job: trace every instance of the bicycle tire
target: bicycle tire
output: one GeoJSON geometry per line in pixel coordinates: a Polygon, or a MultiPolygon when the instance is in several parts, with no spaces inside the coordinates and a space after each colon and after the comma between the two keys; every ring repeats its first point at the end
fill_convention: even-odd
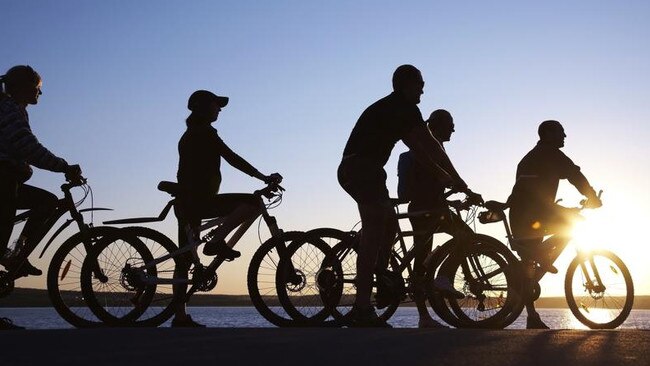
{"type": "Polygon", "coordinates": [[[433,286],[433,283],[438,271],[444,262],[448,257],[452,249],[455,244],[455,240],[452,238],[435,249],[431,257],[426,260],[427,268],[425,274],[425,291],[430,305],[435,314],[442,320],[449,325],[458,328],[462,326],[461,322],[451,309],[444,295],[433,286]]]}
{"type": "MultiPolygon", "coordinates": [[[[156,238],[165,244],[165,236],[150,229],[132,227],[123,229],[102,239],[97,244],[96,250],[87,258],[82,268],[81,278],[82,292],[89,307],[98,318],[110,326],[156,326],[162,323],[170,317],[175,309],[173,300],[154,316],[144,316],[147,312],[157,293],[157,284],[144,284],[129,280],[126,269],[130,266],[136,268],[153,260],[153,255],[144,242],[136,235],[141,235],[146,239],[148,235],[156,238]],[[95,262],[99,264],[103,274],[108,278],[105,282],[94,278],[92,269],[95,262]]],[[[158,274],[157,266],[143,269],[142,272],[146,278],[156,278],[158,274]]]]}
{"type": "MultiPolygon", "coordinates": [[[[136,320],[130,319],[125,325],[131,326],[148,327],[157,327],[169,319],[174,313],[178,306],[182,305],[186,294],[173,294],[173,285],[169,284],[157,283],[155,289],[151,287],[147,297],[148,305],[138,317],[136,320]]],[[[126,231],[141,241],[154,258],[160,258],[169,254],[178,249],[177,245],[167,236],[155,230],[144,227],[127,227],[122,229],[126,231]]],[[[182,259],[178,257],[172,257],[155,265],[157,279],[167,280],[178,279],[178,275],[175,271],[182,259]]]]}
{"type": "Polygon", "coordinates": [[[291,327],[297,325],[295,321],[289,316],[279,302],[276,281],[277,271],[280,264],[280,255],[277,250],[281,245],[285,251],[291,242],[302,239],[305,233],[298,231],[285,232],[282,236],[272,237],[260,245],[251,259],[247,273],[247,285],[250,298],[253,305],[260,314],[270,323],[279,327],[291,327]]]}
{"type": "MultiPolygon", "coordinates": [[[[356,286],[354,282],[356,275],[356,269],[357,249],[360,243],[360,235],[356,232],[355,234],[335,245],[330,253],[325,259],[323,263],[323,268],[333,272],[330,277],[334,278],[332,286],[328,289],[327,294],[323,293],[324,298],[323,300],[327,305],[336,325],[341,326],[349,324],[351,320],[349,316],[356,299],[356,286]]],[[[398,308],[401,300],[397,299],[382,309],[377,309],[377,314],[379,318],[385,321],[389,320],[398,308]]],[[[371,295],[371,304],[376,307],[375,297],[371,295]]],[[[374,293],[376,293],[376,278],[373,282],[374,293]]]]}
{"type": "Polygon", "coordinates": [[[327,303],[322,298],[319,289],[318,280],[324,260],[331,251],[333,246],[349,237],[349,234],[337,229],[329,228],[319,228],[308,231],[302,240],[293,241],[288,248],[286,257],[280,263],[281,269],[276,277],[276,286],[280,302],[287,313],[299,326],[317,326],[321,327],[334,325],[329,321],[330,313],[327,303]]]}
{"type": "Polygon", "coordinates": [[[467,295],[464,299],[448,298],[447,302],[454,314],[458,318],[460,327],[500,329],[510,324],[516,318],[511,314],[520,312],[519,307],[523,308],[523,303],[518,286],[518,273],[512,264],[516,264],[517,260],[509,249],[495,239],[484,235],[477,235],[473,238],[474,242],[470,248],[472,257],[468,257],[466,253],[452,253],[442,266],[440,272],[453,280],[454,287],[467,295]],[[469,264],[471,273],[464,273],[460,262],[469,260],[473,263],[469,264]],[[481,290],[471,290],[472,283],[479,286],[481,290]],[[469,274],[476,282],[467,280],[469,274]]]}
{"type": "Polygon", "coordinates": [[[585,254],[578,254],[569,265],[567,271],[565,279],[565,293],[568,306],[575,317],[583,324],[592,329],[614,329],[621,325],[628,317],[632,308],[634,299],[634,285],[629,270],[621,259],[612,252],[604,250],[598,250],[585,254]],[[585,276],[583,269],[578,272],[578,268],[582,268],[581,263],[588,262],[587,272],[590,276],[594,274],[593,269],[597,267],[598,277],[602,283],[597,284],[594,292],[590,292],[588,283],[584,283],[586,279],[574,276],[581,274],[585,276]],[[597,285],[604,285],[603,292],[597,291],[597,285]],[[610,308],[607,301],[615,306],[610,308]],[[580,290],[580,295],[574,290],[580,290]],[[577,285],[580,289],[574,289],[577,285]],[[605,293],[606,289],[610,292],[605,293]]]}
{"type": "MultiPolygon", "coordinates": [[[[103,322],[96,317],[84,300],[81,290],[81,281],[80,276],[82,266],[87,254],[84,242],[84,234],[77,232],[69,238],[56,250],[48,267],[47,280],[48,295],[54,308],[60,316],[70,324],[78,328],[87,328],[103,326],[103,322]]],[[[94,245],[99,239],[118,228],[105,226],[89,227],[88,232],[90,245],[94,245]]]]}

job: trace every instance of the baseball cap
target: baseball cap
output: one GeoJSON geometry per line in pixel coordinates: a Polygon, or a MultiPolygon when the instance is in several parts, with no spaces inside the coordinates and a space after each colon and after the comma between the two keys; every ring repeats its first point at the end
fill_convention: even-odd
{"type": "Polygon", "coordinates": [[[197,90],[189,97],[188,102],[188,110],[194,111],[206,105],[215,101],[218,103],[219,107],[223,108],[228,104],[229,98],[227,97],[215,95],[215,94],[209,91],[205,90],[197,90]]]}

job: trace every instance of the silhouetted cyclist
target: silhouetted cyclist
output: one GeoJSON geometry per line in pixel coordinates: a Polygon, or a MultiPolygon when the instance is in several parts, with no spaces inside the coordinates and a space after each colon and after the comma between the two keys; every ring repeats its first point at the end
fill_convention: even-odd
{"type": "Polygon", "coordinates": [[[402,140],[414,153],[417,159],[427,166],[442,182],[451,183],[462,189],[467,189],[465,182],[460,178],[439,142],[432,137],[423,121],[420,111],[417,106],[423,93],[424,82],[420,71],[412,65],[401,65],[395,71],[392,78],[393,92],[370,106],[362,114],[353,129],[345,147],[342,160],[338,169],[338,180],[342,187],[357,202],[362,224],[362,229],[357,261],[356,287],[357,291],[355,303],[350,315],[353,326],[384,327],[391,326],[378,317],[371,303],[373,272],[381,272],[387,269],[391,245],[395,237],[397,221],[386,186],[386,173],[383,168],[389,158],[396,141],[402,140]]]}
{"type": "MultiPolygon", "coordinates": [[[[187,129],[178,143],[179,163],[177,177],[182,193],[175,208],[179,223],[179,242],[181,246],[187,245],[187,237],[188,225],[194,228],[199,227],[202,218],[226,217],[215,236],[204,246],[203,253],[209,255],[223,254],[229,259],[239,258],[239,253],[226,245],[225,240],[226,236],[243,222],[257,215],[260,208],[258,198],[252,194],[218,194],[221,181],[221,158],[225,159],[230,165],[247,174],[268,183],[281,180],[281,176],[277,173],[267,176],[261,173],[245,160],[230,149],[219,136],[216,129],[210,125],[216,121],[222,108],[227,105],[229,99],[205,90],[198,90],[191,95],[188,101],[188,108],[191,112],[186,121],[187,129]]],[[[202,327],[187,314],[183,304],[177,310],[171,326],[178,327],[202,327]]],[[[187,279],[190,260],[177,267],[178,274],[187,279]]],[[[174,291],[186,292],[186,285],[176,285],[174,291]]]]}
{"type": "MultiPolygon", "coordinates": [[[[42,81],[40,75],[29,66],[20,65],[11,68],[0,79],[0,262],[7,270],[16,271],[20,275],[41,275],[42,271],[32,265],[26,258],[21,259],[20,251],[30,252],[54,223],[50,219],[56,208],[58,199],[55,195],[45,190],[25,184],[32,174],[31,165],[49,171],[65,173],[68,180],[79,178],[82,172],[78,165],[70,165],[63,159],[56,156],[43,146],[32,133],[26,107],[37,104],[41,91],[42,81]],[[32,213],[26,223],[13,249],[8,251],[8,245],[14,225],[14,218],[17,209],[30,209],[32,213]]],[[[0,329],[15,329],[22,328],[12,324],[7,318],[0,318],[0,329]]]]}
{"type": "Polygon", "coordinates": [[[578,214],[577,210],[560,206],[555,203],[558,186],[561,179],[567,179],[582,194],[588,198],[587,206],[591,208],[601,207],[602,203],[578,166],[559,149],[563,147],[566,135],[561,124],[553,119],[540,123],[538,130],[539,140],[537,144],[518,164],[515,184],[511,195],[508,200],[510,207],[509,215],[513,236],[523,248],[519,252],[526,267],[526,291],[531,297],[525,306],[528,314],[527,329],[548,329],[535,309],[532,294],[535,284],[532,259],[536,261],[548,272],[557,273],[557,269],[549,262],[547,252],[549,248],[540,248],[544,236],[566,232],[570,229],[578,214]]]}
{"type": "MultiPolygon", "coordinates": [[[[419,316],[418,327],[423,328],[439,328],[445,326],[434,320],[428,312],[424,290],[424,277],[426,269],[423,263],[432,249],[433,239],[430,234],[433,229],[439,232],[449,232],[444,223],[450,221],[447,217],[450,213],[446,199],[444,195],[447,185],[443,182],[424,165],[419,162],[411,150],[400,154],[398,165],[399,182],[398,187],[398,195],[400,199],[405,199],[410,201],[408,213],[428,212],[427,216],[414,216],[409,218],[414,232],[414,248],[415,252],[414,267],[416,288],[414,294],[419,316]]],[[[433,111],[427,121],[427,125],[433,136],[441,145],[450,140],[455,127],[452,116],[448,111],[440,109],[433,111]]],[[[434,286],[452,296],[459,298],[465,297],[462,293],[454,289],[449,279],[443,276],[438,276],[435,280],[434,286]]],[[[482,201],[480,195],[471,193],[468,189],[469,198],[478,202],[482,201]]]]}

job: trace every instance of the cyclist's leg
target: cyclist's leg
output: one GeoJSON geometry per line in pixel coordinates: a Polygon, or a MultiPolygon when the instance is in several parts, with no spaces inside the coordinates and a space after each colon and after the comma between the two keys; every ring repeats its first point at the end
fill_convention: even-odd
{"type": "MultiPolygon", "coordinates": [[[[12,233],[14,224],[13,220],[16,213],[17,206],[17,187],[19,183],[14,179],[6,175],[0,179],[0,259],[4,256],[12,233]]],[[[0,173],[5,173],[2,169],[0,173]]]]}
{"type": "Polygon", "coordinates": [[[385,228],[394,228],[394,212],[387,199],[384,203],[359,203],[358,206],[362,223],[362,229],[360,242],[360,246],[357,258],[357,272],[356,281],[357,293],[355,304],[357,308],[367,309],[371,307],[371,300],[373,276],[377,268],[385,269],[388,265],[384,254],[380,260],[379,256],[379,252],[391,247],[395,236],[394,230],[388,230],[385,228]]]}
{"type": "Polygon", "coordinates": [[[256,196],[252,194],[219,194],[208,199],[202,207],[200,212],[201,218],[220,217],[224,217],[224,220],[204,249],[204,254],[212,255],[216,254],[217,246],[222,244],[227,235],[241,224],[257,216],[260,212],[260,199],[256,196]]]}
{"type": "MultiPolygon", "coordinates": [[[[191,259],[192,253],[187,252],[183,254],[178,260],[174,270],[174,278],[188,280],[188,274],[191,264],[191,259]]],[[[178,217],[178,241],[179,249],[189,244],[186,228],[190,223],[180,217],[178,217]]],[[[175,319],[183,320],[188,319],[185,302],[179,304],[175,312],[175,319]]],[[[175,297],[180,296],[177,294],[187,294],[187,283],[180,283],[173,285],[173,290],[175,297]]],[[[176,215],[178,216],[178,210],[176,215]]]]}
{"type": "Polygon", "coordinates": [[[541,320],[535,308],[534,303],[536,296],[534,296],[535,288],[539,288],[538,282],[535,277],[535,269],[538,258],[538,253],[543,240],[543,233],[539,219],[533,219],[528,215],[524,215],[511,208],[510,215],[511,227],[513,235],[517,242],[519,248],[518,253],[522,260],[522,288],[527,315],[527,328],[536,328],[549,329],[541,320]]]}
{"type": "MultiPolygon", "coordinates": [[[[382,167],[362,158],[353,157],[343,160],[338,169],[338,181],[342,187],[357,203],[362,223],[362,228],[357,260],[356,278],[355,283],[357,292],[351,316],[355,326],[375,326],[384,327],[389,325],[377,317],[371,302],[373,276],[377,265],[380,248],[386,248],[387,253],[392,245],[394,239],[397,222],[393,208],[391,204],[386,186],[386,174],[382,167]]],[[[388,256],[383,254],[379,265],[386,269],[388,256]]]]}
{"type": "Polygon", "coordinates": [[[17,196],[17,209],[31,209],[30,216],[22,230],[21,237],[25,244],[24,249],[29,253],[35,248],[43,237],[54,224],[52,217],[56,210],[58,202],[58,198],[53,194],[40,188],[24,184],[22,184],[18,187],[17,196]]]}
{"type": "MultiPolygon", "coordinates": [[[[422,328],[443,327],[443,325],[434,320],[431,316],[426,305],[426,297],[424,283],[425,268],[424,262],[428,254],[432,250],[433,240],[432,234],[439,225],[436,217],[426,216],[409,217],[414,234],[413,237],[415,254],[414,265],[414,277],[412,280],[414,288],[413,293],[415,302],[419,317],[418,327],[422,328]]],[[[426,211],[433,210],[437,211],[436,208],[414,200],[409,205],[408,209],[409,213],[426,210],[426,211]]]]}

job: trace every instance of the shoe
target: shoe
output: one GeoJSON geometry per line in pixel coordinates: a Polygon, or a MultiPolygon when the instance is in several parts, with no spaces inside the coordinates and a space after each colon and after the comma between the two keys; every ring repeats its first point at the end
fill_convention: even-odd
{"type": "Polygon", "coordinates": [[[173,328],[179,327],[194,328],[207,327],[204,325],[196,322],[192,319],[190,315],[186,315],[185,317],[181,318],[176,317],[172,320],[171,327],[175,327],[173,328]]]}
{"type": "Polygon", "coordinates": [[[225,257],[225,260],[231,261],[241,256],[241,253],[231,248],[226,245],[225,240],[211,240],[204,245],[203,252],[204,255],[212,256],[219,255],[225,257]]]}
{"type": "Polygon", "coordinates": [[[378,316],[373,308],[365,309],[353,308],[348,315],[350,320],[349,325],[351,327],[368,328],[392,328],[392,326],[378,316]]]}
{"type": "Polygon", "coordinates": [[[11,320],[7,318],[0,318],[0,330],[22,330],[26,328],[13,324],[12,320],[11,320]]]}
{"type": "Polygon", "coordinates": [[[451,281],[445,276],[439,276],[435,278],[433,284],[436,289],[441,292],[447,297],[458,299],[462,299],[466,296],[461,292],[455,289],[451,283],[451,281]]]}
{"type": "Polygon", "coordinates": [[[34,266],[27,260],[22,261],[14,259],[2,259],[0,262],[9,272],[14,272],[16,277],[35,276],[42,276],[42,271],[34,266]]]}
{"type": "Polygon", "coordinates": [[[533,315],[528,315],[526,323],[526,329],[551,329],[540,319],[539,314],[535,314],[533,315]]]}
{"type": "Polygon", "coordinates": [[[437,321],[431,318],[425,318],[420,318],[418,322],[418,328],[435,329],[448,329],[448,327],[437,321]]]}

